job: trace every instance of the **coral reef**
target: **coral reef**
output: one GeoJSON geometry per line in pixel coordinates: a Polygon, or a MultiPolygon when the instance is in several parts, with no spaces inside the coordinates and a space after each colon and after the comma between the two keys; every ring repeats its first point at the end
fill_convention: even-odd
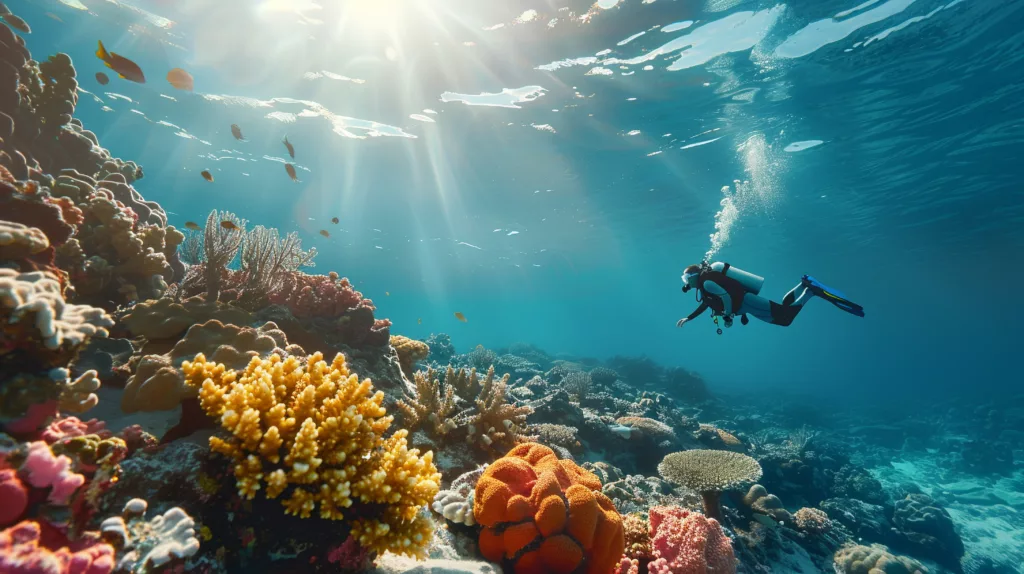
{"type": "Polygon", "coordinates": [[[432,462],[433,455],[407,449],[406,432],[403,428],[387,438],[383,437],[393,421],[383,407],[383,392],[374,393],[370,379],[361,381],[348,371],[344,356],[339,354],[329,366],[318,352],[309,357],[305,365],[296,358],[273,355],[263,361],[254,357],[244,371],[238,372],[208,361],[201,355],[182,365],[188,385],[198,388],[202,408],[232,434],[226,438],[210,437],[211,449],[232,459],[239,495],[251,500],[261,488],[269,499],[285,495],[282,503],[287,513],[308,518],[318,507],[320,518],[335,520],[345,519],[345,509],[358,502],[382,507],[373,518],[356,518],[351,521],[352,534],[363,547],[379,552],[387,550],[422,557],[433,526],[419,511],[438,493],[440,478],[432,462]]]}
{"type": "Polygon", "coordinates": [[[702,450],[690,450],[667,455],[658,466],[659,473],[666,479],[698,492],[703,496],[705,515],[717,519],[721,518],[720,497],[722,491],[738,488],[746,484],[758,481],[762,475],[762,470],[758,462],[749,456],[728,451],[702,450]]]}
{"type": "Polygon", "coordinates": [[[414,373],[414,388],[415,396],[407,396],[395,403],[402,415],[403,426],[411,432],[425,427],[434,439],[441,439],[458,426],[451,417],[455,408],[454,399],[454,389],[450,384],[446,386],[442,397],[441,383],[437,376],[437,372],[431,369],[414,373]]]}
{"type": "MultiPolygon", "coordinates": [[[[519,443],[534,438],[525,434],[527,427],[526,417],[534,411],[528,406],[516,406],[507,402],[507,391],[508,375],[495,381],[493,366],[488,371],[486,377],[479,384],[480,390],[474,402],[476,410],[467,416],[460,415],[460,419],[464,420],[468,431],[467,441],[490,451],[499,451],[507,449],[519,443]]],[[[475,386],[476,372],[470,374],[468,386],[475,386]]]]}
{"type": "Polygon", "coordinates": [[[480,535],[480,551],[488,560],[513,562],[516,572],[572,572],[584,562],[588,573],[608,572],[620,561],[625,545],[621,518],[611,501],[600,492],[600,482],[597,477],[569,461],[559,460],[551,449],[539,444],[526,443],[516,447],[486,469],[476,486],[474,508],[475,520],[484,527],[480,535]]]}

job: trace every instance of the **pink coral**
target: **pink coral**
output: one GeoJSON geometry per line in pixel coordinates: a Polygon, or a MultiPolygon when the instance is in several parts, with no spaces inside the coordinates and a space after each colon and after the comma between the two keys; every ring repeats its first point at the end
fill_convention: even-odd
{"type": "Polygon", "coordinates": [[[703,515],[678,507],[652,507],[649,514],[653,553],[655,560],[648,565],[648,571],[652,574],[727,574],[736,572],[737,563],[731,543],[718,522],[703,515]]]}
{"type": "Polygon", "coordinates": [[[31,486],[38,488],[51,488],[48,500],[54,504],[67,505],[74,492],[85,483],[85,476],[70,471],[71,459],[64,455],[55,457],[49,446],[45,442],[37,441],[29,445],[26,459],[21,469],[28,473],[28,481],[31,486]]]}
{"type": "Polygon", "coordinates": [[[639,560],[633,559],[623,556],[613,572],[613,574],[639,574],[639,560]]]}
{"type": "Polygon", "coordinates": [[[10,469],[0,470],[0,499],[3,503],[0,507],[0,527],[6,526],[14,522],[23,515],[28,505],[28,491],[17,475],[15,471],[10,469]]]}
{"type": "Polygon", "coordinates": [[[71,416],[55,420],[42,432],[41,438],[48,444],[53,444],[63,439],[84,436],[88,434],[96,434],[103,438],[108,438],[112,435],[111,431],[105,429],[105,423],[96,419],[92,419],[88,421],[82,421],[76,417],[71,416]]]}
{"type": "Polygon", "coordinates": [[[42,532],[39,524],[33,521],[25,521],[0,532],[0,572],[15,574],[109,574],[114,568],[114,548],[107,543],[94,543],[76,551],[63,547],[55,551],[48,549],[40,543],[42,532]]]}

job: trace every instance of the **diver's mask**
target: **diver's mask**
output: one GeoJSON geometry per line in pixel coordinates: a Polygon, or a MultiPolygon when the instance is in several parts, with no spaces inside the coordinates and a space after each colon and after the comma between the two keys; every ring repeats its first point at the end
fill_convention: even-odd
{"type": "Polygon", "coordinates": [[[696,285],[697,279],[699,276],[699,272],[693,272],[689,273],[683,273],[682,278],[683,283],[682,292],[686,293],[693,287],[696,285]]]}

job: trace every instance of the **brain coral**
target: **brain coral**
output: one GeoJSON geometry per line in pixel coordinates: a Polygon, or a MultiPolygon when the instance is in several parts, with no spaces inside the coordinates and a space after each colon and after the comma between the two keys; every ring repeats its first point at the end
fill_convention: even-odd
{"type": "Polygon", "coordinates": [[[598,477],[567,460],[559,460],[550,448],[534,443],[525,443],[517,446],[487,468],[476,487],[474,509],[475,520],[484,527],[479,538],[481,554],[490,561],[509,560],[517,574],[564,574],[578,572],[608,574],[618,563],[625,547],[622,519],[611,501],[600,492],[601,485],[598,477]]]}
{"type": "Polygon", "coordinates": [[[318,352],[303,363],[293,355],[285,359],[274,353],[267,360],[254,357],[244,371],[227,370],[224,365],[208,362],[202,354],[181,366],[188,384],[198,388],[202,410],[219,421],[230,436],[209,438],[211,449],[233,459],[238,493],[251,500],[262,488],[269,499],[281,496],[287,513],[307,518],[318,508],[321,519],[342,520],[346,509],[360,503],[360,518],[351,521],[352,536],[366,549],[425,557],[432,533],[433,523],[419,511],[437,495],[441,476],[432,462],[433,454],[407,448],[407,430],[401,429],[388,438],[383,437],[393,421],[383,407],[384,393],[373,391],[372,382],[349,372],[344,355],[338,354],[329,365],[318,352]]]}

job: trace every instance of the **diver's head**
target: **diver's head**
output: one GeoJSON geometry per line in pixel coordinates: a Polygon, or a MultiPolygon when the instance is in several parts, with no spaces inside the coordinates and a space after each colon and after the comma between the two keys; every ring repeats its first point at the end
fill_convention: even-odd
{"type": "Polygon", "coordinates": [[[682,277],[683,285],[682,289],[684,293],[689,291],[692,288],[697,286],[697,280],[701,271],[701,265],[689,265],[684,271],[682,277]]]}

